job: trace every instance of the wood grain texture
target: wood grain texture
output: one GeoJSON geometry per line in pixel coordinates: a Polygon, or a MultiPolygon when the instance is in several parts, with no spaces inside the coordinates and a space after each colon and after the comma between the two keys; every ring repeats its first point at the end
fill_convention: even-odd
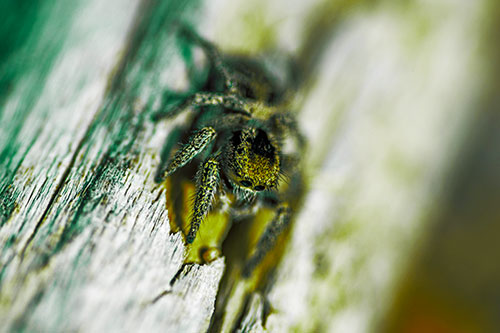
{"type": "Polygon", "coordinates": [[[474,111],[470,106],[479,93],[481,81],[477,51],[466,42],[480,38],[481,0],[472,5],[447,3],[437,6],[412,2],[395,7],[382,2],[369,7],[362,1],[271,2],[217,1],[207,3],[146,0],[138,1],[87,1],[77,6],[66,4],[44,4],[26,16],[26,22],[33,21],[31,29],[20,31],[5,57],[0,98],[0,326],[1,331],[84,332],[162,331],[201,332],[209,329],[214,317],[220,318],[220,331],[371,331],[382,319],[392,300],[397,284],[420,239],[426,236],[428,216],[439,201],[440,185],[459,150],[457,146],[474,111]],[[174,25],[180,19],[195,21],[198,30],[224,50],[261,54],[275,48],[294,55],[310,74],[295,103],[300,123],[308,139],[309,148],[306,160],[309,189],[281,262],[265,287],[256,291],[247,281],[222,279],[227,272],[224,256],[207,265],[183,265],[186,249],[180,233],[170,234],[163,187],[153,182],[165,139],[174,126],[171,122],[152,123],[150,116],[162,108],[164,89],[186,87],[185,65],[175,44],[174,25]],[[223,308],[216,309],[216,298],[224,296],[223,308]],[[228,294],[218,294],[222,282],[228,294]]]}
{"type": "Polygon", "coordinates": [[[156,95],[152,84],[162,72],[174,65],[168,54],[168,26],[180,14],[188,11],[190,3],[161,5],[157,2],[103,3],[96,1],[75,9],[48,8],[49,17],[41,19],[45,25],[39,38],[59,46],[52,54],[47,70],[40,75],[44,82],[37,82],[38,96],[26,96],[21,81],[9,97],[2,120],[9,120],[10,113],[19,112],[15,103],[16,98],[32,98],[32,108],[26,107],[21,130],[5,128],[12,133],[6,142],[6,149],[13,149],[12,145],[33,142],[22,157],[17,157],[19,148],[3,162],[12,182],[2,185],[5,211],[1,229],[2,245],[2,322],[8,330],[49,331],[113,331],[145,329],[162,330],[167,324],[200,332],[207,329],[213,309],[216,290],[224,267],[222,258],[211,265],[182,271],[184,248],[180,235],[170,235],[164,199],[160,187],[153,182],[157,154],[161,151],[165,130],[155,131],[147,113],[156,95]],[[44,33],[60,27],[61,18],[68,20],[67,35],[46,37],[44,33]],[[109,12],[115,12],[111,25],[108,20],[109,12]],[[157,64],[151,68],[145,68],[152,62],[157,64]],[[21,162],[11,167],[16,158],[21,162]],[[197,307],[192,307],[191,301],[196,301],[197,307]],[[169,286],[175,277],[175,286],[169,286]]]}

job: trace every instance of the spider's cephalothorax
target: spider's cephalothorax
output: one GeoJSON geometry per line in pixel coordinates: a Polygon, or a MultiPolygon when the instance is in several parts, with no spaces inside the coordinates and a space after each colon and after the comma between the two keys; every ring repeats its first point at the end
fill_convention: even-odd
{"type": "Polygon", "coordinates": [[[224,162],[227,166],[228,177],[234,187],[239,190],[247,192],[251,194],[267,189],[272,189],[277,186],[280,169],[280,159],[277,145],[272,143],[266,132],[261,129],[253,128],[247,128],[236,131],[234,131],[225,149],[224,162]]]}
{"type": "Polygon", "coordinates": [[[278,235],[285,230],[290,220],[290,208],[288,202],[294,191],[289,185],[286,190],[280,190],[280,180],[284,174],[295,179],[300,178],[300,169],[298,165],[304,142],[298,130],[294,117],[289,111],[286,102],[286,92],[266,70],[251,58],[228,56],[224,56],[211,44],[190,30],[184,29],[184,34],[192,41],[203,49],[212,65],[211,74],[204,90],[193,94],[177,107],[164,115],[170,117],[190,108],[195,109],[186,142],[172,157],[164,170],[162,179],[167,177],[194,160],[200,161],[196,175],[196,188],[189,230],[186,237],[187,243],[192,243],[202,222],[211,209],[214,198],[221,192],[233,194],[238,207],[248,208],[257,202],[262,205],[272,206],[276,212],[275,218],[270,221],[259,240],[255,250],[248,260],[243,271],[243,276],[248,276],[274,244],[278,235]],[[284,152],[285,141],[294,148],[284,152]]]}

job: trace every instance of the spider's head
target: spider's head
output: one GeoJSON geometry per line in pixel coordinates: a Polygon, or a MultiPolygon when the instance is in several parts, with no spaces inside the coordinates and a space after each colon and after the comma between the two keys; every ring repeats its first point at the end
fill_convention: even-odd
{"type": "Polygon", "coordinates": [[[228,175],[232,183],[240,190],[255,194],[257,192],[267,189],[271,189],[277,186],[280,173],[280,161],[277,146],[269,137],[264,130],[251,127],[233,132],[229,145],[229,170],[228,175]]]}

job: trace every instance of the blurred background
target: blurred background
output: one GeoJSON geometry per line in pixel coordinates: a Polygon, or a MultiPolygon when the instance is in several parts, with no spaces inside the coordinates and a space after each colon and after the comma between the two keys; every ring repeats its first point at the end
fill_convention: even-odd
{"type": "MultiPolygon", "coordinates": [[[[86,141],[88,128],[105,111],[114,109],[101,101],[126,91],[128,104],[145,105],[146,112],[154,112],[163,88],[186,84],[182,66],[163,66],[180,51],[169,44],[171,22],[181,17],[226,52],[261,55],[286,54],[298,63],[301,83],[295,98],[297,116],[309,143],[308,155],[304,157],[309,188],[280,268],[266,295],[273,310],[268,312],[260,327],[270,331],[339,332],[495,332],[500,330],[500,264],[496,256],[500,251],[500,5],[496,0],[384,1],[341,0],[291,1],[181,1],[174,5],[153,0],[135,1],[76,1],[62,2],[3,0],[0,4],[0,231],[3,243],[0,280],[3,317],[18,323],[31,320],[21,315],[27,311],[9,288],[11,258],[20,254],[13,236],[37,218],[17,218],[28,208],[20,199],[31,183],[22,179],[59,172],[50,152],[36,153],[52,141],[61,157],[79,146],[72,133],[78,133],[86,141]],[[48,167],[31,174],[26,171],[42,164],[48,167]]],[[[162,142],[147,134],[139,135],[151,150],[159,150],[162,142]]],[[[29,191],[42,197],[41,211],[55,202],[44,199],[43,185],[29,191]]],[[[34,306],[43,307],[43,297],[34,293],[25,297],[41,297],[34,306]]],[[[110,128],[122,118],[110,119],[110,128]]]]}

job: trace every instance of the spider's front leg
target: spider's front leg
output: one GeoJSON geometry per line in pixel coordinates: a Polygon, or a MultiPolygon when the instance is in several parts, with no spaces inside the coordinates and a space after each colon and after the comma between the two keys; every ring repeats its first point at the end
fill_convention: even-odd
{"type": "Polygon", "coordinates": [[[212,63],[215,68],[223,77],[225,81],[225,86],[228,91],[234,93],[238,91],[235,80],[226,66],[219,51],[216,46],[211,43],[203,38],[190,28],[186,26],[182,26],[181,33],[186,37],[194,42],[200,46],[207,56],[212,63]]]}
{"type": "Polygon", "coordinates": [[[234,94],[229,94],[213,92],[199,92],[194,94],[191,98],[189,98],[187,103],[191,104],[197,107],[210,106],[222,106],[226,108],[244,113],[250,115],[255,107],[255,103],[246,100],[238,95],[234,94]]]}
{"type": "Polygon", "coordinates": [[[288,205],[284,204],[279,207],[273,220],[268,225],[259,239],[254,252],[250,258],[246,262],[241,275],[245,278],[249,278],[253,271],[260,263],[268,252],[275,246],[277,238],[283,233],[290,224],[291,216],[291,211],[288,205]]]}
{"type": "Polygon", "coordinates": [[[168,135],[164,143],[160,156],[160,163],[156,171],[154,179],[156,183],[161,183],[164,179],[165,171],[168,166],[167,162],[171,162],[169,160],[171,153],[175,146],[179,141],[183,132],[186,130],[182,126],[177,126],[171,130],[171,131],[168,135]]]}
{"type": "Polygon", "coordinates": [[[163,179],[169,176],[173,173],[178,169],[182,167],[188,163],[197,155],[211,142],[215,139],[217,133],[214,128],[210,127],[205,127],[198,131],[190,137],[188,142],[180,149],[176,153],[169,163],[165,170],[163,179]]]}
{"type": "Polygon", "coordinates": [[[210,209],[216,193],[220,180],[220,164],[216,157],[209,157],[200,167],[197,177],[196,192],[194,206],[190,226],[190,230],[186,238],[187,243],[193,243],[200,225],[210,209]]]}
{"type": "Polygon", "coordinates": [[[176,116],[191,107],[195,108],[199,108],[207,106],[221,106],[234,112],[243,114],[249,116],[253,113],[255,109],[261,107],[257,102],[249,101],[235,94],[229,94],[214,92],[197,92],[184,100],[181,104],[172,109],[167,112],[159,112],[153,116],[154,121],[158,121],[163,118],[171,118],[176,116]]]}
{"type": "Polygon", "coordinates": [[[286,112],[280,111],[282,112],[275,112],[271,115],[267,121],[268,123],[273,129],[275,133],[281,133],[282,136],[287,137],[291,137],[295,142],[297,146],[298,155],[302,155],[305,148],[306,140],[300,130],[296,120],[293,114],[286,112]]]}

